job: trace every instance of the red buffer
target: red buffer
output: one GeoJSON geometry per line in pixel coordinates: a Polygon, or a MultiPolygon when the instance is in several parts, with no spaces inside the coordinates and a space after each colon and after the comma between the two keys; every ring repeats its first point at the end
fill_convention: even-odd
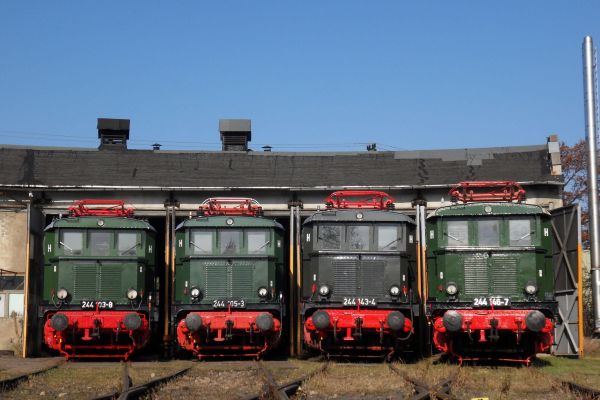
{"type": "Polygon", "coordinates": [[[281,337],[281,322],[269,312],[261,311],[233,311],[229,310],[223,311],[192,311],[177,324],[177,341],[185,349],[191,352],[200,359],[207,357],[232,356],[250,356],[258,359],[270,348],[276,345],[281,337]]]}
{"type": "Polygon", "coordinates": [[[251,198],[235,198],[217,197],[215,198],[210,198],[206,200],[200,205],[199,210],[200,214],[206,216],[228,215],[231,216],[260,216],[263,212],[262,208],[257,201],[251,198]]]}
{"type": "Polygon", "coordinates": [[[381,210],[394,208],[394,199],[386,193],[381,191],[357,190],[349,190],[345,191],[337,191],[328,196],[324,201],[327,207],[327,208],[344,209],[360,208],[367,209],[376,209],[381,210]]]}
{"type": "Polygon", "coordinates": [[[59,351],[67,360],[78,358],[117,358],[127,360],[132,353],[137,349],[144,346],[150,340],[150,331],[149,322],[144,314],[140,312],[108,310],[101,310],[97,309],[88,311],[60,311],[49,315],[44,326],[44,341],[52,349],[59,351]]]}
{"type": "Polygon", "coordinates": [[[507,202],[516,201],[521,202],[525,200],[525,191],[520,184],[513,181],[464,181],[452,188],[449,193],[454,201],[466,203],[471,202],[507,202]]]}
{"type": "Polygon", "coordinates": [[[134,209],[131,207],[125,207],[125,202],[121,200],[87,199],[75,201],[74,205],[70,206],[68,210],[71,216],[75,217],[90,216],[115,217],[132,217],[134,214],[134,209]]]}

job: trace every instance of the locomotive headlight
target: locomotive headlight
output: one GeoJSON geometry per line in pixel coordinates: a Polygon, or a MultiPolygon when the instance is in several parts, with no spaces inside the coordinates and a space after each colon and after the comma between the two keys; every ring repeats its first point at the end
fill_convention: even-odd
{"type": "Polygon", "coordinates": [[[267,288],[263,287],[261,287],[258,289],[258,293],[259,297],[263,298],[267,296],[268,292],[267,288]]]}
{"type": "Polygon", "coordinates": [[[200,289],[196,287],[192,287],[190,291],[190,294],[192,298],[198,298],[200,295],[200,289]]]}
{"type": "Polygon", "coordinates": [[[538,290],[535,284],[534,284],[530,282],[526,284],[525,288],[525,292],[530,295],[533,295],[538,292],[536,291],[538,290]]]}
{"type": "Polygon", "coordinates": [[[130,288],[127,292],[127,297],[129,300],[133,300],[137,298],[138,297],[138,293],[136,289],[130,288]]]}
{"type": "Polygon", "coordinates": [[[57,292],[57,298],[61,300],[62,300],[66,299],[68,295],[68,291],[64,288],[60,288],[57,292]]]}
{"type": "Polygon", "coordinates": [[[458,288],[456,284],[451,282],[449,283],[448,283],[446,287],[446,291],[448,295],[453,296],[457,294],[458,290],[458,288]]]}
{"type": "Polygon", "coordinates": [[[330,288],[326,285],[321,285],[319,288],[319,294],[322,296],[328,296],[330,292],[330,288]]]}
{"type": "Polygon", "coordinates": [[[400,294],[400,290],[399,286],[395,285],[394,285],[392,286],[391,286],[389,291],[392,296],[398,296],[400,294]]]}

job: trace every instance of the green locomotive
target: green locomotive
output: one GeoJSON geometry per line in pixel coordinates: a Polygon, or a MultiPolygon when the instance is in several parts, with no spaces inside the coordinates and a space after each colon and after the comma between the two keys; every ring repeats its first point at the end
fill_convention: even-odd
{"type": "Polygon", "coordinates": [[[413,345],[415,316],[418,312],[418,297],[416,291],[417,270],[415,260],[415,222],[409,217],[393,210],[393,200],[387,193],[372,191],[340,191],[332,194],[325,201],[328,209],[314,214],[304,222],[302,232],[302,283],[301,296],[304,343],[307,349],[313,349],[332,355],[369,356],[391,356],[400,350],[405,350],[413,345]]]}
{"type": "Polygon", "coordinates": [[[153,301],[156,297],[155,286],[155,229],[145,221],[133,218],[133,209],[124,207],[124,201],[100,200],[81,200],[69,209],[71,216],[55,220],[46,227],[44,238],[44,271],[43,292],[39,315],[44,325],[44,342],[50,349],[58,351],[68,359],[77,358],[115,358],[128,359],[133,352],[147,344],[156,321],[153,301]]]}
{"type": "Polygon", "coordinates": [[[178,343],[181,348],[191,352],[199,358],[225,356],[249,356],[259,358],[267,351],[277,346],[281,339],[284,308],[283,227],[275,221],[261,217],[262,209],[255,200],[244,198],[210,198],[201,205],[199,216],[182,222],[176,229],[176,260],[173,314],[178,343]]]}
{"type": "Polygon", "coordinates": [[[521,204],[526,192],[515,182],[463,182],[450,191],[451,197],[463,203],[439,208],[427,218],[426,234],[427,240],[427,276],[428,284],[427,305],[434,328],[433,337],[436,348],[460,360],[493,359],[529,363],[536,353],[548,352],[553,342],[553,322],[557,312],[557,303],[554,297],[554,276],[552,260],[552,231],[549,213],[537,205],[521,204]]]}

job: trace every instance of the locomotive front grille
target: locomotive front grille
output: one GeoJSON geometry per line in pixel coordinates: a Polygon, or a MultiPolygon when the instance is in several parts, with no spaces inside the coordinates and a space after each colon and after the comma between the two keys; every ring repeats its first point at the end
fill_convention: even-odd
{"type": "Polygon", "coordinates": [[[384,275],[386,262],[375,257],[364,256],[360,259],[355,256],[341,256],[336,257],[332,260],[333,274],[333,282],[334,286],[333,293],[334,297],[348,297],[359,296],[380,297],[385,295],[384,275]]]}
{"type": "Polygon", "coordinates": [[[384,261],[371,258],[367,259],[366,257],[361,260],[361,279],[362,295],[367,296],[380,296],[384,295],[384,279],[385,263],[384,261]]]}
{"type": "Polygon", "coordinates": [[[231,266],[231,295],[238,297],[254,297],[253,280],[254,267],[253,263],[238,262],[237,262],[231,266]]]}
{"type": "Polygon", "coordinates": [[[125,296],[122,292],[121,275],[122,269],[123,269],[121,265],[100,265],[98,277],[99,281],[99,294],[98,299],[115,299],[125,296]]]}
{"type": "Polygon", "coordinates": [[[97,268],[96,264],[82,264],[73,266],[73,293],[72,295],[73,299],[96,299],[97,295],[97,268]]]}
{"type": "Polygon", "coordinates": [[[122,292],[122,274],[123,264],[110,265],[93,263],[82,263],[73,266],[73,292],[72,297],[75,299],[81,299],[116,300],[125,296],[122,292]]]}
{"type": "Polygon", "coordinates": [[[227,263],[223,261],[221,262],[207,262],[205,265],[205,292],[207,298],[216,298],[227,297],[229,293],[227,263]]]}
{"type": "Polygon", "coordinates": [[[464,294],[467,296],[476,296],[484,294],[488,294],[488,271],[487,258],[479,254],[470,254],[465,255],[464,264],[464,277],[465,283],[464,294]]]}
{"type": "Polygon", "coordinates": [[[505,254],[494,254],[491,263],[491,294],[498,295],[509,296],[517,292],[517,261],[513,255],[505,254]]]}
{"type": "Polygon", "coordinates": [[[334,274],[334,291],[335,295],[340,297],[347,296],[355,296],[357,293],[357,273],[358,259],[355,257],[335,257],[332,262],[334,274]]]}
{"type": "Polygon", "coordinates": [[[253,278],[255,266],[253,262],[237,261],[231,264],[227,261],[223,260],[217,260],[215,261],[208,261],[204,262],[204,290],[207,298],[253,297],[255,295],[253,285],[253,278]]]}

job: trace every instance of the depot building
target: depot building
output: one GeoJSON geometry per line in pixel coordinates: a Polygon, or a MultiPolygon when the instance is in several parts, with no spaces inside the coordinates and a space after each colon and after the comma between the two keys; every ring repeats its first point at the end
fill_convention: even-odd
{"type": "MultiPolygon", "coordinates": [[[[208,197],[252,197],[261,204],[265,216],[278,220],[288,230],[297,230],[304,219],[324,206],[323,199],[335,190],[378,190],[388,192],[395,200],[395,208],[410,215],[415,214],[414,203],[426,204],[428,211],[451,203],[448,190],[459,181],[516,181],[526,189],[528,202],[552,210],[562,207],[562,177],[559,146],[556,136],[541,139],[538,145],[461,149],[402,151],[377,151],[374,145],[364,151],[342,152],[282,152],[268,146],[257,150],[251,148],[252,133],[250,120],[219,120],[219,130],[206,136],[219,135],[222,145],[221,151],[193,151],[161,150],[158,144],[147,150],[129,149],[130,120],[99,118],[96,132],[90,129],[90,135],[98,135],[98,148],[73,148],[0,145],[0,349],[28,355],[39,354],[37,303],[42,282],[43,258],[42,242],[44,229],[52,220],[66,214],[69,206],[75,201],[83,199],[122,199],[135,208],[135,216],[145,218],[157,229],[157,243],[164,243],[180,220],[196,215],[199,205],[208,197]],[[25,327],[23,333],[15,329],[15,321],[25,327]]],[[[163,249],[159,249],[158,269],[167,267],[163,249]]]]}

